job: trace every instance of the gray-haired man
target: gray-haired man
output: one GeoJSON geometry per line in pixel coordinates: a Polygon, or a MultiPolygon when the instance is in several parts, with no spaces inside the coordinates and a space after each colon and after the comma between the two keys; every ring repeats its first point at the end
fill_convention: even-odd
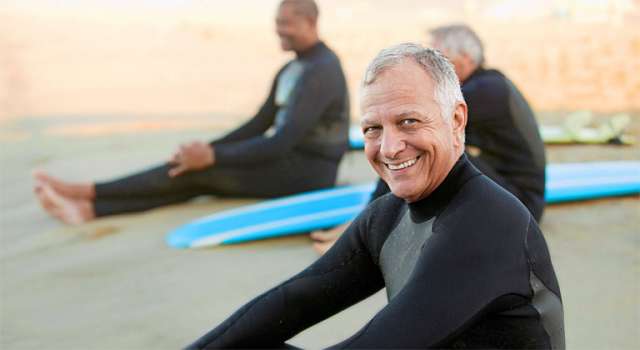
{"type": "Polygon", "coordinates": [[[498,70],[483,68],[485,63],[483,44],[475,32],[465,25],[449,25],[436,28],[430,31],[433,47],[441,51],[453,63],[457,75],[462,85],[462,91],[469,110],[466,130],[467,136],[466,142],[472,163],[488,176],[523,202],[537,220],[541,219],[544,210],[545,168],[546,164],[544,146],[533,112],[525,98],[513,83],[498,70]]]}
{"type": "MultiPolygon", "coordinates": [[[[462,85],[462,93],[468,107],[468,122],[466,128],[466,144],[469,160],[487,176],[517,197],[529,210],[538,222],[542,216],[545,204],[545,151],[532,110],[523,96],[511,81],[498,71],[485,69],[483,44],[477,35],[466,25],[450,25],[436,28],[431,31],[433,47],[441,51],[453,63],[456,74],[462,85]]],[[[310,236],[315,240],[314,247],[321,255],[328,250],[345,228],[341,226],[329,231],[316,231],[310,236]]],[[[385,181],[379,180],[375,191],[372,195],[372,200],[390,191],[385,181]]]]}
{"type": "Polygon", "coordinates": [[[363,211],[331,249],[310,267],[248,303],[217,327],[191,345],[192,349],[222,348],[281,347],[294,335],[386,287],[389,302],[362,330],[333,348],[564,348],[563,314],[559,288],[545,241],[529,211],[517,199],[477,170],[463,153],[467,109],[452,65],[436,51],[413,44],[402,44],[382,51],[368,67],[362,91],[361,107],[366,156],[372,167],[389,186],[392,192],[377,199],[363,211]]]}

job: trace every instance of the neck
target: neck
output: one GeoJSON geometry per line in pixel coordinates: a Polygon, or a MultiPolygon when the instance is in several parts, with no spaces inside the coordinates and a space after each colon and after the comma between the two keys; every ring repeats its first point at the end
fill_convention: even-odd
{"type": "Polygon", "coordinates": [[[316,39],[306,44],[301,46],[304,48],[296,49],[295,52],[298,58],[306,57],[306,56],[310,55],[314,48],[315,47],[320,43],[320,40],[316,38],[316,39]]]}
{"type": "Polygon", "coordinates": [[[313,47],[320,41],[317,35],[311,37],[302,44],[300,48],[295,51],[298,52],[298,53],[307,51],[313,47]]]}
{"type": "Polygon", "coordinates": [[[460,82],[463,83],[471,77],[475,71],[479,69],[479,66],[477,65],[469,65],[461,75],[460,78],[460,82]]]}
{"type": "Polygon", "coordinates": [[[408,204],[411,212],[411,217],[414,222],[421,222],[438,215],[440,211],[446,207],[445,205],[470,178],[481,174],[470,163],[464,154],[457,159],[444,179],[434,191],[427,196],[417,201],[408,204]]]}

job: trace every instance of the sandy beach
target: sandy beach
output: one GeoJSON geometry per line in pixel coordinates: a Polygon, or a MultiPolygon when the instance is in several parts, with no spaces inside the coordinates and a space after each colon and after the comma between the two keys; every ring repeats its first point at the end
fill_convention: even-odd
{"type": "MultiPolygon", "coordinates": [[[[11,1],[0,12],[0,276],[0,349],[176,349],[184,346],[214,326],[248,300],[307,266],[318,257],[305,235],[223,247],[187,251],[171,249],[163,241],[168,231],[190,220],[220,210],[255,202],[251,200],[208,198],[134,215],[117,216],[74,227],[65,226],[44,214],[32,194],[31,172],[39,168],[69,180],[105,180],[164,161],[180,142],[196,139],[208,140],[249,117],[257,109],[277,68],[291,56],[279,51],[272,29],[272,13],[277,1],[252,1],[247,5],[223,5],[231,2],[165,1],[132,9],[118,0],[109,5],[93,0],[95,6],[39,7],[33,0],[11,1]]],[[[500,19],[498,10],[488,12],[476,26],[487,40],[489,62],[507,72],[532,102],[541,123],[561,123],[568,110],[593,109],[596,122],[615,112],[628,112],[633,119],[627,132],[640,140],[640,60],[639,13],[610,10],[610,18],[592,20],[544,22],[537,8],[523,10],[531,15],[516,21],[500,19]]],[[[632,196],[550,206],[540,224],[548,242],[563,294],[568,349],[636,349],[640,347],[640,197],[632,196]]],[[[357,119],[357,85],[366,64],[381,47],[400,41],[424,41],[427,27],[453,20],[468,20],[477,10],[467,1],[453,1],[450,7],[416,11],[415,7],[437,2],[403,1],[391,12],[391,2],[341,1],[323,1],[323,36],[341,55],[353,97],[353,119],[357,119]]],[[[387,302],[384,293],[375,296],[293,338],[294,345],[315,349],[340,341],[356,331],[387,302]]],[[[640,160],[640,145],[628,146],[552,146],[547,149],[548,162],[640,160]]],[[[339,182],[347,185],[375,178],[360,151],[347,154],[340,168],[339,182]]]]}
{"type": "MultiPolygon", "coordinates": [[[[114,217],[75,227],[65,227],[44,214],[32,196],[30,170],[40,168],[69,179],[107,179],[161,161],[182,139],[209,138],[216,131],[190,130],[111,134],[90,137],[46,132],[56,125],[55,120],[35,120],[27,118],[1,125],[5,131],[0,141],[2,164],[12,164],[2,169],[1,236],[0,254],[1,274],[1,347],[8,349],[33,349],[45,347],[55,349],[114,349],[179,348],[225,318],[229,313],[254,296],[302,269],[317,258],[306,235],[203,250],[174,250],[164,245],[164,236],[171,229],[187,221],[221,209],[242,205],[254,201],[209,198],[139,214],[114,217]]],[[[637,196],[550,206],[542,220],[542,229],[549,243],[564,297],[568,349],[632,349],[638,346],[639,263],[637,226],[640,221],[640,200],[637,196]]],[[[361,327],[385,302],[384,293],[378,295],[297,336],[292,343],[309,348],[319,348],[341,340],[361,327]]],[[[637,159],[640,146],[608,146],[560,146],[547,148],[550,161],[557,162],[609,159],[637,159]]],[[[374,178],[361,152],[353,152],[344,159],[340,172],[340,183],[356,183],[374,178]]],[[[632,131],[640,135],[636,114],[632,131]]],[[[548,121],[558,116],[546,115],[548,121]]]]}

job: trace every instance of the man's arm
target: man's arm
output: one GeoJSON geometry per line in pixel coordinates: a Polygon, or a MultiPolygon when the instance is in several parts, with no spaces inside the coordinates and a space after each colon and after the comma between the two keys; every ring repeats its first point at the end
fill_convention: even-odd
{"type": "Polygon", "coordinates": [[[191,345],[188,349],[241,348],[259,347],[264,348],[277,347],[303,330],[317,323],[371,295],[383,287],[384,282],[363,241],[363,220],[357,219],[347,230],[334,248],[309,267],[297,275],[253,300],[241,308],[224,322],[191,345]]]}
{"type": "Polygon", "coordinates": [[[264,133],[273,123],[277,109],[275,105],[275,93],[278,76],[282,70],[281,70],[273,81],[269,95],[264,103],[256,115],[244,124],[222,138],[213,141],[207,144],[197,141],[181,145],[177,152],[172,156],[169,162],[173,167],[169,172],[169,177],[176,177],[190,171],[203,169],[215,165],[216,156],[216,148],[221,144],[235,142],[257,136],[264,133]]]}
{"type": "Polygon", "coordinates": [[[339,76],[330,65],[323,65],[314,67],[305,72],[289,100],[290,104],[283,110],[285,123],[276,130],[274,135],[269,137],[262,135],[232,143],[226,143],[215,147],[216,157],[218,164],[247,164],[274,159],[289,151],[315,126],[330,104],[334,102],[340,86],[339,76]]]}
{"type": "Polygon", "coordinates": [[[449,232],[435,232],[425,246],[413,272],[403,290],[366,325],[357,334],[330,348],[336,349],[349,348],[415,348],[446,347],[451,339],[462,332],[487,310],[487,306],[501,296],[515,291],[513,276],[521,277],[522,295],[527,295],[525,256],[522,249],[505,249],[504,247],[522,247],[521,239],[522,235],[513,234],[511,240],[507,239],[503,247],[499,241],[487,242],[475,240],[488,236],[485,232],[478,234],[464,234],[449,232]]]}
{"type": "MultiPolygon", "coordinates": [[[[349,225],[350,223],[340,225],[329,230],[318,230],[311,233],[310,237],[314,240],[313,247],[321,256],[334,245],[336,241],[349,225]]],[[[371,196],[368,203],[370,203],[382,196],[390,192],[388,185],[380,177],[376,183],[376,187],[371,196]]]]}

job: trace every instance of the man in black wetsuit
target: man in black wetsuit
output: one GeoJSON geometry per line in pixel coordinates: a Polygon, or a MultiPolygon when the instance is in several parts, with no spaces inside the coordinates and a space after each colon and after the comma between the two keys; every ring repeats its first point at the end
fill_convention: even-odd
{"type": "Polygon", "coordinates": [[[285,65],[276,76],[267,99],[256,115],[245,124],[224,137],[211,143],[194,142],[181,146],[169,162],[143,172],[105,183],[68,183],[43,173],[36,173],[36,192],[43,207],[50,213],[68,223],[77,224],[100,216],[139,211],[184,201],[202,194],[230,196],[273,197],[334,186],[338,165],[348,145],[349,104],[345,78],[338,58],[318,37],[317,24],[318,10],[314,0],[283,0],[279,7],[276,20],[277,33],[283,50],[294,51],[297,57],[285,65]]]}
{"type": "Polygon", "coordinates": [[[546,163],[544,146],[535,117],[527,101],[514,84],[498,70],[484,68],[483,44],[475,32],[465,25],[449,25],[436,28],[430,31],[433,47],[441,51],[453,63],[457,75],[462,85],[462,91],[469,110],[466,131],[466,143],[470,161],[487,176],[520,199],[538,221],[541,219],[545,204],[545,169],[546,163]]]}
{"type": "MultiPolygon", "coordinates": [[[[541,220],[545,204],[545,150],[533,112],[524,97],[510,80],[497,70],[483,68],[484,58],[482,41],[469,27],[462,25],[448,25],[431,30],[432,46],[444,53],[453,64],[457,75],[462,85],[463,96],[468,106],[468,122],[466,128],[466,146],[469,160],[487,176],[520,199],[537,221],[541,220]]],[[[341,226],[332,230],[314,232],[311,236],[314,241],[314,248],[321,254],[327,251],[345,228],[341,226]]],[[[388,186],[380,179],[371,200],[389,191],[388,186]]]]}
{"type": "Polygon", "coordinates": [[[477,170],[464,154],[464,130],[467,119],[467,111],[453,67],[439,52],[412,44],[402,44],[382,51],[370,65],[365,76],[361,104],[366,156],[373,168],[389,186],[392,192],[378,198],[363,211],[328,252],[308,268],[246,304],[221,324],[191,345],[190,349],[285,347],[286,341],[298,333],[386,287],[389,302],[359,332],[331,348],[536,348],[559,349],[564,347],[563,311],[559,287],[544,238],[531,214],[518,199],[477,170]]]}

